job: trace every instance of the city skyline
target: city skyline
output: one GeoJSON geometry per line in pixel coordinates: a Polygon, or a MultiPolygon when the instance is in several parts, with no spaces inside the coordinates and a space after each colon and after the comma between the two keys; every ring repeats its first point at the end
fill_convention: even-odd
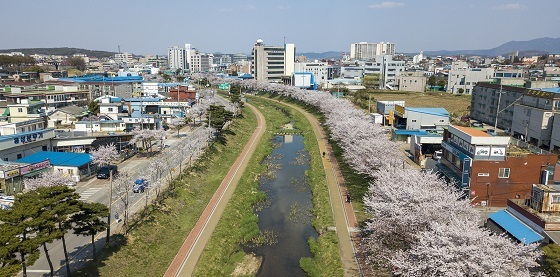
{"type": "Polygon", "coordinates": [[[232,2],[221,0],[191,3],[164,1],[157,4],[143,0],[133,2],[101,0],[90,6],[80,6],[68,1],[58,1],[51,5],[35,0],[5,2],[0,14],[4,20],[3,39],[0,43],[0,49],[70,47],[117,52],[120,45],[120,51],[142,55],[149,54],[164,54],[172,45],[183,46],[186,42],[204,52],[249,53],[255,41],[260,38],[267,45],[281,45],[285,42],[295,44],[297,52],[350,51],[350,44],[360,42],[394,42],[396,53],[412,53],[421,51],[489,49],[510,41],[528,40],[543,37],[560,37],[560,31],[546,26],[559,26],[560,16],[556,12],[560,6],[560,1],[548,0],[532,1],[528,0],[510,1],[495,0],[451,1],[440,0],[416,1],[357,1],[325,4],[317,0],[264,3],[253,1],[232,2]]]}

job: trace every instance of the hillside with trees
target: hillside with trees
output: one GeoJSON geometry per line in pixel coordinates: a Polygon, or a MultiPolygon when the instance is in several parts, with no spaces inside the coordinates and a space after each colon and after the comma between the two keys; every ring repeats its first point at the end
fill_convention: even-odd
{"type": "Polygon", "coordinates": [[[105,57],[112,57],[116,52],[101,51],[95,50],[90,50],[78,48],[59,47],[57,48],[30,48],[12,49],[8,49],[0,50],[0,53],[20,52],[26,55],[40,54],[45,55],[52,55],[71,56],[75,54],[84,54],[90,57],[104,58],[105,57]]]}

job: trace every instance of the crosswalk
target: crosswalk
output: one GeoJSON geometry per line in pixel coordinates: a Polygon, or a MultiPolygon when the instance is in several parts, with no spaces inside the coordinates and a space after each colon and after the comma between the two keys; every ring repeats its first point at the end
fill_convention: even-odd
{"type": "Polygon", "coordinates": [[[79,200],[84,201],[88,199],[88,198],[96,193],[103,188],[95,187],[97,188],[92,187],[85,190],[84,192],[80,193],[80,197],[81,196],[79,200]]]}

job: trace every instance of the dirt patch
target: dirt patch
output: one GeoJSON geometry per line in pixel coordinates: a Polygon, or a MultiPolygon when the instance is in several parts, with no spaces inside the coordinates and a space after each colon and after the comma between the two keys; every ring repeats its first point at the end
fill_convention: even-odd
{"type": "Polygon", "coordinates": [[[242,261],[238,264],[232,274],[234,276],[243,276],[252,275],[252,276],[256,275],[262,263],[262,257],[259,257],[252,253],[246,255],[245,256],[242,261]]]}
{"type": "Polygon", "coordinates": [[[471,95],[455,95],[443,92],[429,92],[427,93],[372,93],[372,110],[376,110],[376,105],[373,100],[398,101],[400,100],[405,101],[405,107],[443,107],[449,112],[459,116],[464,114],[468,114],[471,103],[471,95]]]}

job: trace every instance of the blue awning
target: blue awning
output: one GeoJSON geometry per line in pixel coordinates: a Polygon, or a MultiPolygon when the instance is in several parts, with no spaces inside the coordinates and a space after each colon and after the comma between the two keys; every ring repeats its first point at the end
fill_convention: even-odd
{"type": "Polygon", "coordinates": [[[510,234],[518,240],[525,243],[525,244],[529,244],[540,241],[545,238],[539,234],[516,218],[509,213],[505,210],[502,210],[495,213],[490,214],[489,217],[491,219],[498,225],[504,229],[510,234]]]}

